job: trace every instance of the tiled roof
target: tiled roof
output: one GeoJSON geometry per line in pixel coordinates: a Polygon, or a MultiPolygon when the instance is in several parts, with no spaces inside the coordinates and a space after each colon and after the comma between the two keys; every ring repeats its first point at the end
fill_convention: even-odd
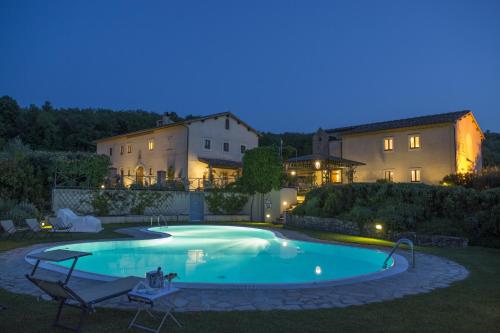
{"type": "Polygon", "coordinates": [[[122,134],[117,135],[110,137],[101,138],[94,141],[96,143],[113,139],[120,137],[126,137],[139,136],[144,134],[148,134],[155,130],[176,126],[183,125],[189,125],[194,122],[203,122],[206,120],[221,117],[230,117],[236,120],[240,124],[246,127],[250,131],[254,132],[256,135],[260,136],[259,132],[232,113],[228,111],[229,112],[225,112],[208,115],[171,123],[160,126],[122,134]]]}
{"type": "Polygon", "coordinates": [[[242,162],[228,160],[220,159],[216,159],[200,157],[199,156],[198,160],[211,166],[211,167],[220,168],[227,168],[231,169],[240,168],[242,167],[242,162]]]}
{"type": "Polygon", "coordinates": [[[335,133],[346,134],[367,132],[409,127],[422,126],[434,124],[454,122],[472,111],[465,110],[461,111],[415,117],[396,120],[381,122],[352,126],[324,130],[328,133],[335,133]]]}
{"type": "Polygon", "coordinates": [[[293,158],[288,159],[286,162],[291,163],[298,162],[315,161],[319,160],[322,161],[326,161],[348,165],[364,165],[364,163],[356,161],[346,159],[334,156],[328,155],[316,154],[312,154],[310,155],[306,155],[300,156],[293,158]]]}

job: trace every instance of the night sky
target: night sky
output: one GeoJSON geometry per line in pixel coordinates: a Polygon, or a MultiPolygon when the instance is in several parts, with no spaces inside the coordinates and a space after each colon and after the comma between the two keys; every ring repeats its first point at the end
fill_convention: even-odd
{"type": "Polygon", "coordinates": [[[467,109],[473,110],[483,130],[500,131],[500,1],[460,0],[326,1],[214,1],[46,1],[0,0],[0,95],[11,95],[23,106],[51,101],[55,107],[102,107],[116,109],[143,109],[156,112],[175,111],[180,114],[207,114],[230,110],[259,130],[280,132],[285,131],[309,132],[321,127],[325,128],[467,109]]]}

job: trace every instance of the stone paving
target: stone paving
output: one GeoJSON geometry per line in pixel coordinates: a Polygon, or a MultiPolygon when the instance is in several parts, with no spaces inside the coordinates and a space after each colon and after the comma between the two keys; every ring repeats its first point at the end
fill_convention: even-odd
{"type": "MultiPolygon", "coordinates": [[[[410,268],[405,272],[376,280],[355,283],[351,284],[301,289],[183,289],[179,292],[174,300],[176,311],[214,311],[269,310],[274,309],[291,310],[345,307],[389,300],[411,295],[430,292],[435,289],[447,287],[454,282],[465,279],[469,273],[464,267],[452,261],[439,257],[420,253],[416,253],[416,268],[410,268]]],[[[52,245],[50,244],[41,244],[0,253],[0,287],[12,292],[32,295],[45,298],[38,289],[31,284],[24,276],[33,267],[24,260],[26,254],[35,249],[52,245]]],[[[291,239],[330,243],[327,241],[319,241],[298,232],[285,230],[279,230],[283,235],[291,239]]],[[[124,296],[101,304],[101,306],[120,308],[130,308],[134,306],[128,303],[124,296]]],[[[76,290],[101,282],[72,277],[69,285],[76,290]]],[[[120,231],[139,238],[155,238],[159,235],[142,232],[137,228],[127,228],[120,231]]],[[[44,270],[43,274],[56,278],[61,277],[59,273],[44,270]]]]}

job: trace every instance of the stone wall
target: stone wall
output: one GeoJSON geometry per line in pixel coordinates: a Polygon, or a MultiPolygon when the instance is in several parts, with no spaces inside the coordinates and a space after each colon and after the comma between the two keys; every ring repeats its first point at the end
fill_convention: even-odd
{"type": "Polygon", "coordinates": [[[422,246],[448,247],[461,248],[468,246],[468,238],[450,236],[438,235],[430,235],[418,234],[414,232],[408,232],[406,233],[402,233],[397,235],[394,240],[405,238],[409,239],[413,241],[415,245],[422,246]]]}
{"type": "MultiPolygon", "coordinates": [[[[285,225],[299,228],[319,230],[351,235],[360,235],[361,233],[357,224],[353,222],[340,220],[335,218],[324,218],[309,216],[300,216],[287,213],[285,216],[285,225]]],[[[402,238],[407,238],[413,241],[415,245],[422,246],[451,247],[461,248],[468,246],[468,238],[438,235],[430,235],[418,234],[414,232],[397,234],[392,240],[395,241],[402,238]]],[[[376,230],[373,223],[368,223],[365,227],[362,235],[366,237],[381,238],[386,238],[384,233],[376,230]]]]}
{"type": "Polygon", "coordinates": [[[324,218],[309,216],[302,216],[294,215],[287,213],[285,216],[285,224],[289,226],[300,228],[305,228],[340,233],[352,235],[360,235],[359,228],[357,224],[349,221],[344,221],[334,218],[324,218]]]}

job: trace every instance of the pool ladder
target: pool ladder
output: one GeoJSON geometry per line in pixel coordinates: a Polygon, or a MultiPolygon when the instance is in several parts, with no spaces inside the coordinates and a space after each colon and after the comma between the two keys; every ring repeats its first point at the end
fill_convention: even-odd
{"type": "Polygon", "coordinates": [[[385,260],[383,264],[383,269],[386,269],[389,260],[402,243],[406,243],[408,245],[409,249],[409,253],[411,257],[411,264],[412,268],[415,268],[415,256],[413,243],[411,240],[404,238],[398,240],[385,260]]]}
{"type": "Polygon", "coordinates": [[[161,215],[156,215],[158,216],[151,216],[150,219],[150,224],[152,227],[154,222],[156,219],[156,224],[157,222],[158,226],[162,226],[161,222],[163,221],[164,222],[164,226],[168,227],[167,218],[165,216],[161,215]]]}

